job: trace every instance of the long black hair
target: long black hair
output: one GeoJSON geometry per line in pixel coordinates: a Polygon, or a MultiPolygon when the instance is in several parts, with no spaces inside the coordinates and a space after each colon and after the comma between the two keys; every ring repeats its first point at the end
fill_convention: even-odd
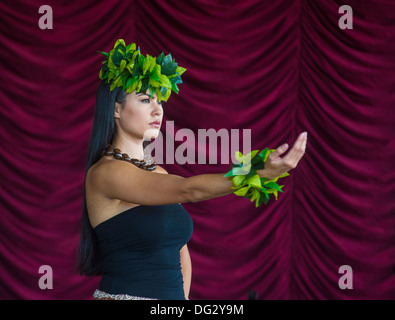
{"type": "Polygon", "coordinates": [[[80,243],[78,253],[78,270],[81,275],[99,275],[103,274],[101,261],[96,236],[89,220],[86,202],[85,185],[86,175],[90,167],[100,159],[103,151],[107,144],[111,143],[113,138],[115,128],[114,115],[115,103],[118,102],[123,108],[126,102],[127,92],[120,87],[110,92],[110,84],[106,83],[102,80],[97,91],[93,124],[91,132],[83,190],[83,203],[82,218],[80,238],[80,243]]]}

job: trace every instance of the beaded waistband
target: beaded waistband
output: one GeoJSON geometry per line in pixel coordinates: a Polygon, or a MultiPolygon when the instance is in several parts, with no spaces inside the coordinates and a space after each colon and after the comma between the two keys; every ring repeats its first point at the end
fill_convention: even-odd
{"type": "Polygon", "coordinates": [[[127,295],[129,294],[110,294],[100,290],[96,289],[93,295],[93,300],[158,300],[158,299],[142,297],[127,295]]]}

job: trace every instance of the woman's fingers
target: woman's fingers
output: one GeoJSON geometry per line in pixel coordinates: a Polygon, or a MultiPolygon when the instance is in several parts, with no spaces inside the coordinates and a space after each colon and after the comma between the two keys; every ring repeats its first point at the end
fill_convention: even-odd
{"type": "Polygon", "coordinates": [[[292,161],[297,164],[304,154],[306,146],[307,138],[307,132],[306,132],[302,134],[302,138],[298,145],[298,147],[295,155],[292,161]]]}
{"type": "Polygon", "coordinates": [[[291,169],[295,168],[300,160],[304,155],[307,143],[307,132],[303,132],[297,139],[292,148],[287,155],[282,158],[279,156],[282,154],[288,149],[288,143],[281,146],[269,155],[266,163],[265,168],[275,177],[287,172],[291,169]]]}
{"type": "Polygon", "coordinates": [[[268,158],[271,158],[269,159],[274,160],[278,158],[281,154],[285,153],[288,148],[288,144],[284,144],[276,148],[273,152],[269,154],[268,158]]]}

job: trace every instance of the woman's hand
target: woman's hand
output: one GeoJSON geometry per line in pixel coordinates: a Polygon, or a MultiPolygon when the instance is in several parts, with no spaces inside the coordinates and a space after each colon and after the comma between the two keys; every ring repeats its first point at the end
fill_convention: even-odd
{"type": "Polygon", "coordinates": [[[273,179],[287,172],[292,169],[296,168],[298,163],[303,156],[305,152],[307,141],[307,132],[302,132],[299,136],[294,145],[287,155],[280,159],[280,155],[284,153],[288,148],[288,144],[285,144],[276,149],[275,151],[268,155],[265,165],[265,169],[259,170],[257,172],[261,178],[264,177],[268,177],[269,180],[273,179]]]}

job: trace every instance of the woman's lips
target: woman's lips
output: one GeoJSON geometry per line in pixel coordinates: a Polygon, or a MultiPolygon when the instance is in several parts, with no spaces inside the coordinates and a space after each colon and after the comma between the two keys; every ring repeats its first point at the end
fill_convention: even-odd
{"type": "Polygon", "coordinates": [[[160,124],[156,123],[152,123],[149,125],[156,127],[156,128],[160,128],[160,124]]]}

